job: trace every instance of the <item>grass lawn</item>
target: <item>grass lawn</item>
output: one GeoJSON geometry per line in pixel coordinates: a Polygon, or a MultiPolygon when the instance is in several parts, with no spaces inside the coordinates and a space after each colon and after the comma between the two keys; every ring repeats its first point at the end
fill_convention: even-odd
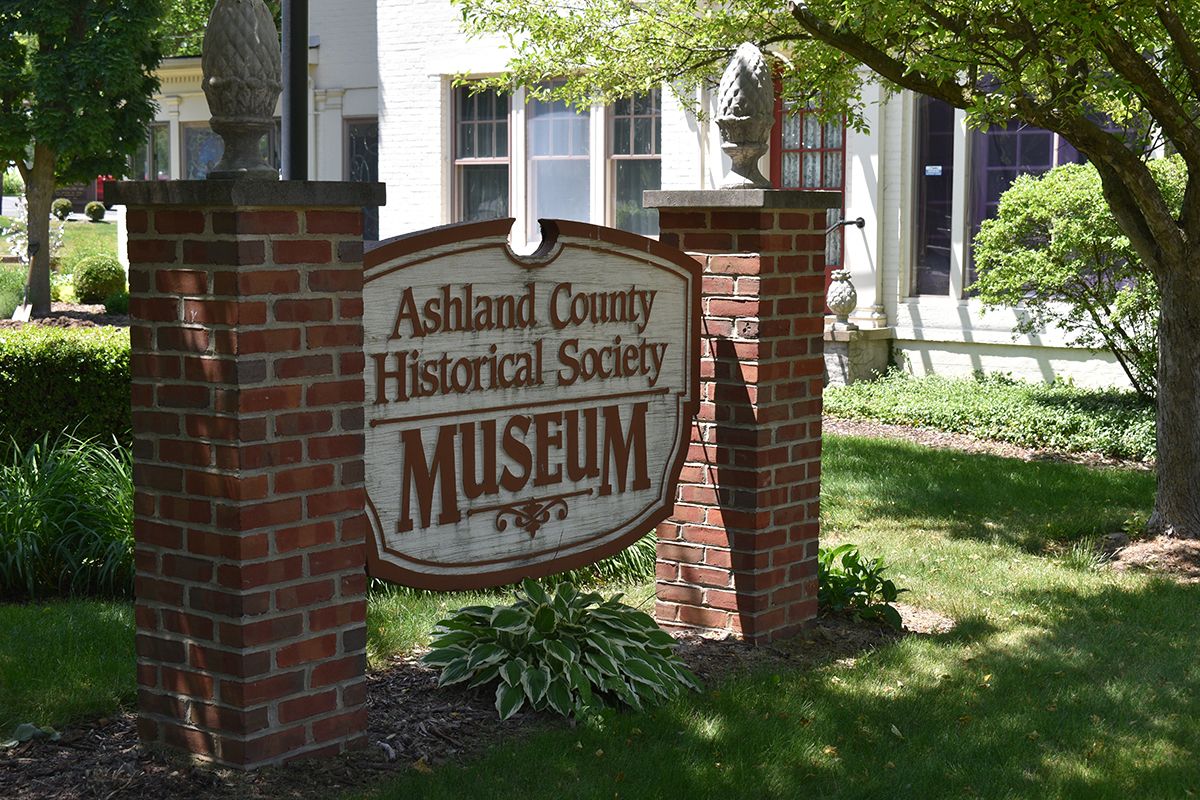
{"type": "MultiPolygon", "coordinates": [[[[66,224],[63,249],[60,255],[60,262],[65,271],[70,272],[75,262],[85,255],[104,252],[116,256],[117,240],[117,225],[111,216],[98,224],[84,221],[71,221],[66,224]]],[[[8,244],[6,240],[0,239],[0,254],[9,255],[8,244]]],[[[0,216],[0,230],[5,228],[11,223],[9,218],[0,216]]]]}
{"type": "MultiPolygon", "coordinates": [[[[827,541],[854,541],[891,562],[893,577],[913,590],[902,600],[951,615],[959,624],[951,634],[908,638],[863,656],[804,673],[781,671],[742,676],[647,714],[609,714],[603,721],[551,731],[494,749],[476,762],[411,775],[381,788],[370,797],[675,798],[958,798],[1182,798],[1200,790],[1200,668],[1197,663],[1200,588],[1095,569],[1064,545],[1110,531],[1151,503],[1154,476],[1142,472],[1090,469],[1070,464],[1030,463],[863,439],[826,438],[824,509],[827,541]]],[[[61,677],[17,685],[0,670],[0,721],[11,719],[10,706],[42,712],[30,721],[54,723],[83,712],[78,693],[127,700],[132,696],[132,650],[126,616],[122,658],[128,672],[102,691],[73,676],[101,674],[81,661],[61,663],[52,653],[67,634],[39,621],[40,608],[6,609],[23,620],[23,632],[0,645],[9,656],[46,653],[42,671],[58,670],[61,677]]],[[[369,621],[372,661],[422,641],[436,616],[465,598],[400,595],[372,602],[369,621]]]]}

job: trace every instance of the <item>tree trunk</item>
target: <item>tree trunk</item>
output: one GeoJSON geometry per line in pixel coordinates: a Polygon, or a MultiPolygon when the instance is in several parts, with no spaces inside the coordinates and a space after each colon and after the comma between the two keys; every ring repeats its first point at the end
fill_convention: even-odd
{"type": "Polygon", "coordinates": [[[1200,272],[1193,268],[1200,252],[1192,251],[1185,259],[1188,263],[1178,264],[1164,263],[1158,278],[1161,297],[1161,315],[1159,327],[1159,363],[1157,409],[1157,489],[1154,510],[1148,526],[1149,533],[1200,539],[1200,356],[1200,272]]]}
{"type": "Polygon", "coordinates": [[[40,145],[35,148],[34,160],[26,184],[28,240],[31,266],[30,270],[27,302],[32,305],[32,315],[37,316],[47,316],[51,311],[50,254],[50,215],[55,185],[55,153],[40,145]]]}

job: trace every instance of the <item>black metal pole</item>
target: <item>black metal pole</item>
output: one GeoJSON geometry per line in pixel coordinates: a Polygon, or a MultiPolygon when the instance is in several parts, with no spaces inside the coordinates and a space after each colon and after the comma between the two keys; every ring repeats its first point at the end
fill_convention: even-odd
{"type": "Polygon", "coordinates": [[[283,178],[289,180],[308,180],[308,0],[283,0],[282,11],[282,50],[284,83],[283,94],[281,158],[283,178]]]}

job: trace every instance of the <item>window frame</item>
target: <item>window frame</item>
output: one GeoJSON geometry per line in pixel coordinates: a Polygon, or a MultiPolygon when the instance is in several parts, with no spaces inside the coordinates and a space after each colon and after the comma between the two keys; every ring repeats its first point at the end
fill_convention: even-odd
{"type": "MultiPolygon", "coordinates": [[[[460,125],[464,123],[460,118],[460,92],[466,93],[469,98],[470,86],[452,86],[450,91],[451,119],[450,151],[451,185],[452,192],[451,207],[454,222],[465,222],[465,211],[463,206],[466,194],[463,186],[464,166],[489,165],[504,165],[508,167],[507,194],[506,204],[509,218],[513,215],[514,199],[513,146],[513,115],[514,93],[491,90],[498,95],[497,100],[503,99],[505,104],[503,119],[507,137],[506,155],[502,157],[474,157],[462,158],[458,155],[459,147],[460,125]]],[[[492,119],[493,124],[501,119],[497,116],[492,119]]],[[[470,123],[474,126],[479,125],[478,120],[470,123]]]]}
{"type": "MultiPolygon", "coordinates": [[[[604,106],[606,116],[605,129],[606,134],[605,149],[606,166],[604,179],[606,183],[605,190],[606,205],[605,218],[610,227],[617,227],[616,209],[617,203],[617,169],[619,161],[658,161],[660,165],[660,189],[661,185],[662,140],[662,87],[656,87],[651,90],[651,95],[655,100],[654,105],[655,113],[648,117],[652,120],[651,137],[651,153],[647,154],[615,154],[616,136],[616,123],[619,116],[630,119],[630,150],[634,150],[635,134],[635,120],[647,118],[633,113],[633,98],[628,98],[630,105],[630,115],[617,115],[615,104],[604,106]]],[[[648,238],[658,238],[657,232],[648,238]]]]}

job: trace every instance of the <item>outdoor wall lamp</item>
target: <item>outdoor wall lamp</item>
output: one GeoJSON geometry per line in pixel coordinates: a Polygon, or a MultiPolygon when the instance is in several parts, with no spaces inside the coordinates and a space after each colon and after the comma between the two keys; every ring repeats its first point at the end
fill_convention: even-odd
{"type": "Polygon", "coordinates": [[[865,227],[865,219],[861,216],[854,219],[845,219],[834,223],[825,230],[825,234],[827,235],[840,227],[844,227],[853,226],[862,229],[865,227]]]}

